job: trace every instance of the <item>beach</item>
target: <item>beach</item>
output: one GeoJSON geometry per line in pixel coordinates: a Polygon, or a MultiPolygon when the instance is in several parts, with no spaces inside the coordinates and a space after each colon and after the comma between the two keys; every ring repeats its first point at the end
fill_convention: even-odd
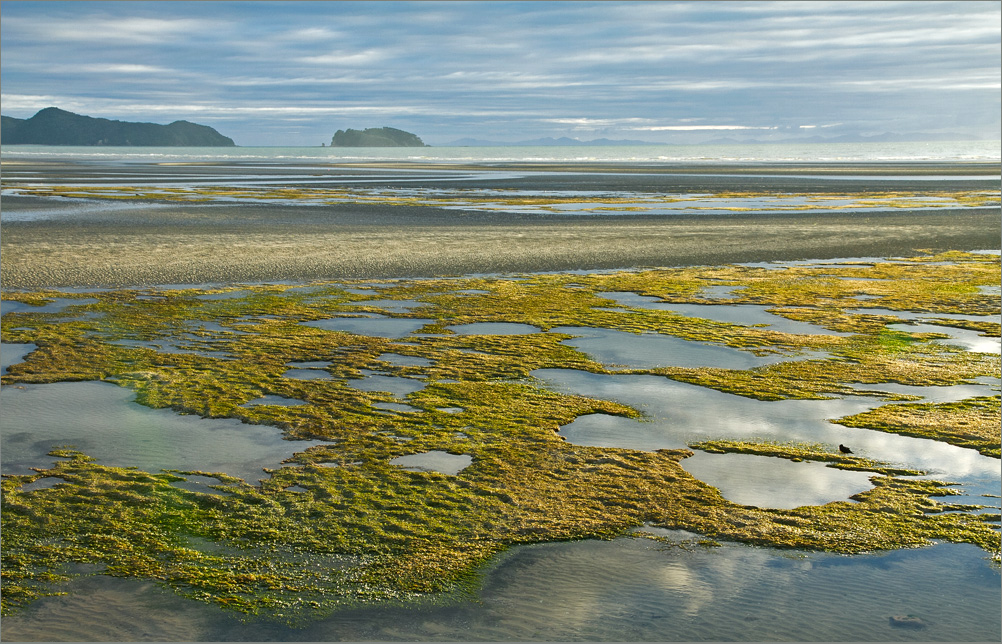
{"type": "MultiPolygon", "coordinates": [[[[569,215],[437,208],[433,206],[368,203],[312,205],[216,202],[181,203],[159,200],[90,200],[10,195],[3,197],[2,287],[10,289],[284,281],[295,282],[333,278],[375,278],[607,269],[909,254],[919,250],[998,249],[1001,218],[998,207],[770,212],[569,215]]],[[[447,167],[460,176],[443,176],[443,167],[407,166],[380,164],[347,164],[325,168],[244,168],[281,182],[283,173],[314,173],[318,183],[331,174],[372,187],[477,188],[532,191],[709,192],[744,190],[865,195],[876,190],[916,190],[997,189],[997,164],[962,164],[963,173],[984,174],[984,180],[954,180],[957,164],[923,169],[935,179],[895,166],[814,167],[727,167],[708,174],[705,166],[675,167],[654,174],[649,166],[587,166],[531,167],[447,167]],[[842,181],[824,178],[835,171],[847,172],[842,181]]],[[[15,169],[55,185],[72,179],[96,184],[112,169],[64,164],[36,164],[15,169]]],[[[240,184],[232,169],[209,165],[134,166],[127,171],[170,181],[175,174],[240,184]]],[[[18,185],[17,175],[6,174],[5,187],[18,185]]]]}
{"type": "Polygon", "coordinates": [[[921,628],[926,639],[997,640],[998,534],[980,516],[997,512],[998,478],[998,258],[1000,219],[997,164],[749,164],[745,165],[376,163],[17,161],[3,165],[5,615],[4,639],[79,639],[290,640],[646,640],[810,640],[821,623],[829,640],[898,639],[901,628],[921,628]],[[67,571],[63,582],[35,583],[35,570],[67,571]],[[758,616],[788,611],[779,623],[758,616]]]}

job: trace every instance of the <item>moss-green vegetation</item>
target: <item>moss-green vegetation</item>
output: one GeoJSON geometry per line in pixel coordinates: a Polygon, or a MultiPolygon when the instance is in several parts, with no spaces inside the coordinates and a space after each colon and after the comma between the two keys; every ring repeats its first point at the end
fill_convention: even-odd
{"type": "Polygon", "coordinates": [[[370,203],[397,206],[412,205],[494,211],[519,211],[562,214],[571,211],[593,211],[599,213],[631,212],[702,211],[723,212],[780,211],[943,208],[999,206],[998,192],[982,191],[921,191],[868,193],[865,197],[847,195],[755,192],[751,191],[668,195],[660,193],[641,193],[625,196],[597,192],[589,194],[564,195],[554,194],[542,196],[516,190],[444,189],[288,188],[258,188],[221,186],[153,188],[146,186],[21,186],[16,189],[19,195],[72,198],[188,202],[206,202],[220,199],[265,202],[293,200],[301,204],[370,203]]]}
{"type": "Polygon", "coordinates": [[[726,440],[712,440],[688,444],[690,448],[712,453],[739,453],[782,458],[797,462],[806,461],[825,462],[832,468],[860,471],[869,471],[889,476],[917,476],[925,473],[919,470],[903,469],[889,464],[860,457],[843,454],[836,448],[820,444],[798,443],[753,442],[726,440]]]}
{"type": "MultiPolygon", "coordinates": [[[[998,557],[998,515],[936,501],[953,493],[946,483],[908,478],[914,472],[833,453],[829,447],[711,442],[692,447],[830,463],[873,472],[874,488],[847,501],[781,511],[733,504],[679,466],[688,450],[643,451],[571,445],[556,430],[584,414],[642,415],[621,403],[551,392],[529,376],[537,368],[568,368],[612,374],[605,366],[561,342],[571,336],[550,329],[579,326],[666,334],[762,354],[789,354],[788,361],[744,371],[678,367],[614,372],[650,373],[761,399],[813,398],[864,393],[900,400],[905,397],[865,390],[867,384],[951,385],[999,375],[999,358],[931,342],[931,335],[888,330],[896,315],[856,313],[862,306],[943,313],[999,313],[998,298],[982,294],[977,286],[999,284],[999,257],[954,253],[896,261],[771,269],[735,266],[652,270],[605,274],[388,281],[382,284],[317,283],[308,289],[268,285],[212,289],[131,289],[80,295],[98,300],[53,313],[16,312],[2,316],[4,342],[31,342],[39,347],[2,377],[4,385],[104,379],[135,390],[142,405],[274,426],[289,438],[323,439],[329,443],[304,450],[274,469],[258,486],[212,471],[225,495],[204,494],[173,486],[185,472],[151,472],[106,466],[70,448],[55,453],[66,460],[29,475],[5,475],[3,483],[3,608],[5,613],[58,590],[75,563],[94,564],[106,574],[156,579],[190,598],[295,622],[354,603],[464,597],[475,590],[481,565],[511,545],[554,540],[616,537],[642,525],[689,530],[710,539],[850,553],[922,545],[934,540],[975,543],[998,557]],[[673,302],[717,302],[703,296],[713,284],[735,287],[729,303],[765,304],[779,314],[846,334],[799,335],[678,315],[670,311],[617,306],[605,293],[628,290],[673,302]],[[323,330],[302,323],[362,311],[431,321],[417,334],[397,339],[323,330]],[[414,411],[391,412],[374,405],[401,399],[351,386],[367,370],[419,380],[426,386],[403,399],[414,411]],[[408,471],[389,462],[396,457],[430,451],[470,455],[473,462],[456,475],[408,471]],[[524,323],[542,329],[539,333],[499,336],[453,334],[447,326],[478,322],[524,323]],[[320,363],[330,380],[285,378],[291,363],[320,363]],[[266,394],[299,399],[307,404],[242,406],[266,394]],[[375,300],[421,301],[425,306],[396,313],[375,300]],[[34,491],[23,486],[47,477],[59,484],[34,491]],[[793,359],[805,351],[818,352],[812,359],[793,359]],[[393,360],[387,353],[423,360],[393,360]]],[[[947,441],[974,422],[999,427],[998,396],[945,405],[893,404],[854,417],[862,426],[890,432],[928,415],[923,436],[947,441]]],[[[55,296],[49,292],[4,295],[38,305],[55,296]]],[[[985,453],[998,455],[998,432],[984,438],[985,453]]]]}

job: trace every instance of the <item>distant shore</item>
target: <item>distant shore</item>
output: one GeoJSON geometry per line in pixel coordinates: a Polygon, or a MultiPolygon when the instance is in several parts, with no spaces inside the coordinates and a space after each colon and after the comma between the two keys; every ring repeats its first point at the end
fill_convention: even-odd
{"type": "MultiPolygon", "coordinates": [[[[349,204],[326,206],[196,204],[90,201],[84,210],[76,200],[3,197],[2,269],[0,279],[3,289],[21,289],[283,281],[300,282],[326,279],[403,277],[609,269],[845,257],[909,255],[922,250],[999,249],[1002,212],[997,208],[901,210],[874,212],[793,212],[778,214],[561,216],[445,210],[432,207],[349,204]],[[31,212],[44,212],[46,217],[33,219],[31,212]]],[[[641,172],[592,175],[532,173],[504,181],[492,179],[489,186],[555,189],[665,190],[696,190],[706,182],[715,189],[833,190],[862,192],[889,188],[881,181],[837,181],[783,176],[761,179],[762,167],[755,177],[653,177],[641,172]]],[[[54,183],[69,169],[37,166],[54,183]]],[[[193,165],[155,168],[158,173],[192,173],[193,165]]],[[[956,181],[942,179],[917,182],[947,189],[956,181]]],[[[915,189],[912,180],[886,181],[901,190],[915,189]]],[[[448,181],[450,186],[476,187],[477,179],[448,181]]],[[[997,175],[985,174],[985,185],[998,189],[997,175]]],[[[101,168],[77,168],[79,173],[101,175],[101,168]]],[[[438,180],[429,176],[421,185],[434,185],[438,180]]]]}

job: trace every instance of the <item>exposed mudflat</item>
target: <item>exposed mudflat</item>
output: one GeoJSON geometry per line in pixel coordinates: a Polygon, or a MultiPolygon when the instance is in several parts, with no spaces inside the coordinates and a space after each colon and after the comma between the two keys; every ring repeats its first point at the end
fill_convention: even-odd
{"type": "MultiPolygon", "coordinates": [[[[459,274],[554,271],[907,254],[920,249],[998,249],[1002,215],[998,208],[897,209],[875,212],[819,212],[643,215],[621,214],[583,216],[474,211],[373,203],[319,205],[196,203],[110,199],[79,199],[8,196],[3,198],[3,288],[36,288],[48,286],[119,286],[176,283],[294,281],[330,278],[406,277],[459,274]]],[[[308,170],[322,181],[336,175],[346,181],[365,180],[368,185],[543,190],[595,190],[685,192],[743,190],[786,192],[836,192],[862,196],[877,190],[954,190],[978,188],[998,190],[997,170],[976,165],[913,166],[777,166],[707,167],[594,166],[486,167],[405,165],[388,174],[388,164],[308,170]],[[950,179],[955,172],[985,175],[984,181],[950,179]],[[825,176],[841,172],[839,180],[825,176]]],[[[293,168],[133,165],[115,168],[115,185],[143,184],[153,177],[169,182],[200,179],[240,184],[242,173],[265,174],[278,185],[293,168]]],[[[30,181],[35,184],[104,183],[111,168],[66,164],[18,165],[3,177],[5,189],[30,181]]]]}

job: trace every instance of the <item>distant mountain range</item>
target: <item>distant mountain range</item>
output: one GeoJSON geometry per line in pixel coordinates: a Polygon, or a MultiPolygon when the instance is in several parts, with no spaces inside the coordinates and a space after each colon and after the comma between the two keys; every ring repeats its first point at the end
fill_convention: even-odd
{"type": "Polygon", "coordinates": [[[64,145],[73,146],[153,146],[234,147],[234,141],[210,127],[183,121],[176,121],[167,125],[149,123],[127,122],[78,115],[55,107],[50,107],[41,110],[29,119],[21,119],[5,116],[0,117],[0,141],[3,145],[16,144],[64,145]]]}
{"type": "Polygon", "coordinates": [[[656,142],[637,140],[616,140],[605,138],[584,141],[567,137],[554,138],[550,137],[512,142],[495,141],[473,138],[462,138],[441,145],[445,147],[502,147],[525,146],[593,146],[686,145],[724,145],[822,143],[867,143],[959,141],[980,140],[997,140],[998,136],[989,134],[978,136],[956,132],[925,133],[907,132],[885,132],[871,135],[851,134],[828,136],[779,136],[772,138],[757,138],[723,137],[711,139],[692,140],[686,139],[669,142],[656,142]]]}
{"type": "Polygon", "coordinates": [[[512,142],[506,142],[469,138],[458,139],[442,145],[446,147],[503,147],[526,146],[609,146],[662,145],[705,145],[770,144],[823,143],[908,142],[960,141],[970,140],[972,136],[959,133],[898,133],[888,132],[874,135],[842,135],[829,137],[819,136],[802,137],[754,138],[719,138],[697,141],[679,141],[671,143],[661,143],[637,140],[615,140],[604,138],[584,141],[567,137],[556,138],[550,137],[512,142]]]}
{"type": "Polygon", "coordinates": [[[886,132],[881,134],[869,135],[843,135],[828,137],[821,136],[801,137],[791,137],[771,139],[753,139],[719,138],[700,143],[700,145],[762,144],[832,143],[887,143],[902,142],[906,143],[948,141],[991,140],[987,138],[973,137],[969,134],[955,133],[900,133],[886,132]]]}

